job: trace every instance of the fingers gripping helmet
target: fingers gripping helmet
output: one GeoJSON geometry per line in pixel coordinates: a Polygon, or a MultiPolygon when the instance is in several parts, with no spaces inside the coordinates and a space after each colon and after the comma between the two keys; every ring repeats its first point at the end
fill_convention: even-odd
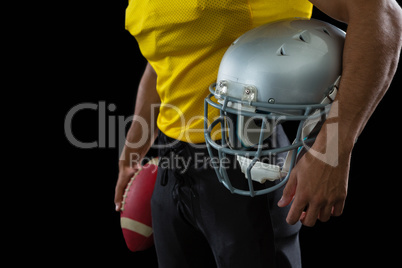
{"type": "Polygon", "coordinates": [[[313,142],[335,96],[341,75],[343,46],[346,33],[330,24],[317,20],[288,20],[263,25],[247,32],[233,42],[224,55],[220,63],[217,81],[209,88],[211,93],[205,100],[205,137],[208,150],[211,157],[217,154],[219,161],[214,161],[214,167],[219,180],[233,193],[254,196],[268,193],[279,188],[285,184],[303,146],[313,142]],[[267,146],[267,140],[272,139],[280,125],[288,121],[298,122],[296,137],[293,144],[280,147],[267,146]],[[226,155],[233,155],[248,181],[246,190],[234,187],[224,164],[226,155]],[[278,164],[267,163],[261,160],[266,156],[280,153],[286,153],[285,161],[278,164]],[[209,124],[208,112],[209,106],[220,110],[220,116],[209,124]],[[265,185],[265,181],[276,181],[268,187],[254,187],[256,181],[265,185]],[[222,140],[215,141],[213,131],[218,127],[222,140]]]}

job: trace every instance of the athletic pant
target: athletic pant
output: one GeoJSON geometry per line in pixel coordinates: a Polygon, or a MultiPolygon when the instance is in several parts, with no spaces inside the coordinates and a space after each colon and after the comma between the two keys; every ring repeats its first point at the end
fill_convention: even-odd
{"type": "MultiPolygon", "coordinates": [[[[160,161],[158,169],[158,176],[151,202],[154,236],[159,268],[208,268],[217,267],[222,268],[301,267],[301,262],[298,235],[301,225],[297,224],[293,226],[288,225],[285,220],[288,208],[280,208],[276,205],[282,193],[282,188],[270,194],[252,197],[233,194],[218,181],[215,171],[210,164],[209,157],[205,144],[194,145],[172,139],[160,132],[158,139],[159,146],[167,145],[159,150],[160,161]]],[[[243,174],[238,167],[229,169],[228,174],[230,178],[236,178],[239,183],[248,184],[243,174]]]]}

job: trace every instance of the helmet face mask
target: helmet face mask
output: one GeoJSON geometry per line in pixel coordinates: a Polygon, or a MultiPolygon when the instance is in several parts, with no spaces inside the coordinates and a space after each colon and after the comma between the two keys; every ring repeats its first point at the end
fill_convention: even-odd
{"type": "Polygon", "coordinates": [[[285,184],[301,150],[304,145],[313,143],[320,126],[325,119],[337,91],[341,73],[342,52],[345,33],[334,26],[324,22],[315,20],[290,20],[263,25],[246,33],[236,40],[229,48],[222,59],[219,69],[217,82],[210,86],[210,94],[205,100],[205,137],[210,157],[219,157],[214,166],[219,180],[233,193],[252,196],[268,193],[277,189],[285,184]],[[223,163],[229,154],[236,158],[247,181],[247,187],[240,189],[234,186],[223,163]],[[282,130],[282,123],[289,121],[298,122],[296,140],[292,144],[278,147],[276,143],[277,132],[282,130]],[[208,112],[209,106],[220,110],[220,117],[209,124],[208,112]],[[215,141],[212,129],[220,125],[221,142],[215,141]],[[275,181],[269,187],[259,186],[258,182],[263,185],[266,181],[275,181]],[[279,154],[287,156],[281,161],[276,161],[279,154]],[[216,98],[217,102],[213,101],[212,97],[216,98]],[[271,160],[266,163],[267,158],[271,160]]]}

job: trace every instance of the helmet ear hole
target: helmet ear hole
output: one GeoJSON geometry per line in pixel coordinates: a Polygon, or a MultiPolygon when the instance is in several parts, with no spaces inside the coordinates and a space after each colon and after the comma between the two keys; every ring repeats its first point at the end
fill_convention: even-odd
{"type": "Polygon", "coordinates": [[[252,120],[254,121],[254,123],[256,126],[261,128],[263,122],[261,121],[264,121],[260,118],[256,118],[252,120]]]}
{"type": "Polygon", "coordinates": [[[260,137],[262,134],[264,141],[271,136],[274,130],[276,122],[273,120],[268,120],[267,118],[261,119],[263,118],[257,117],[239,116],[238,125],[237,127],[238,131],[238,135],[243,147],[249,148],[259,144],[260,137]]]}
{"type": "Polygon", "coordinates": [[[271,136],[274,130],[276,122],[261,118],[244,116],[227,113],[225,120],[226,138],[229,145],[232,149],[241,149],[253,147],[259,143],[260,135],[262,131],[263,136],[263,140],[265,140],[271,136]],[[265,121],[264,127],[262,130],[263,122],[265,121]]]}
{"type": "Polygon", "coordinates": [[[299,127],[300,122],[298,121],[284,121],[286,122],[282,122],[281,124],[285,133],[289,140],[295,140],[298,127],[299,127]]]}

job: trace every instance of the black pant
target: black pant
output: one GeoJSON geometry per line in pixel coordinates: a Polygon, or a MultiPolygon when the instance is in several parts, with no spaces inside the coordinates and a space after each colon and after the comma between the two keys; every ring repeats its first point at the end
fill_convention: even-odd
{"type": "MultiPolygon", "coordinates": [[[[225,268],[248,267],[252,268],[265,267],[301,267],[298,233],[301,225],[289,226],[285,221],[288,210],[278,208],[276,204],[281,195],[281,189],[269,195],[251,197],[232,194],[219,182],[213,169],[208,162],[208,154],[205,146],[197,145],[204,148],[196,148],[192,145],[182,142],[171,144],[174,140],[160,133],[157,143],[169,145],[160,150],[160,162],[158,170],[158,176],[152,199],[152,212],[154,236],[159,266],[163,268],[169,267],[176,268],[205,268],[216,267],[225,268]]],[[[228,173],[230,177],[235,176],[241,181],[247,182],[240,170],[230,169],[228,173]]]]}

